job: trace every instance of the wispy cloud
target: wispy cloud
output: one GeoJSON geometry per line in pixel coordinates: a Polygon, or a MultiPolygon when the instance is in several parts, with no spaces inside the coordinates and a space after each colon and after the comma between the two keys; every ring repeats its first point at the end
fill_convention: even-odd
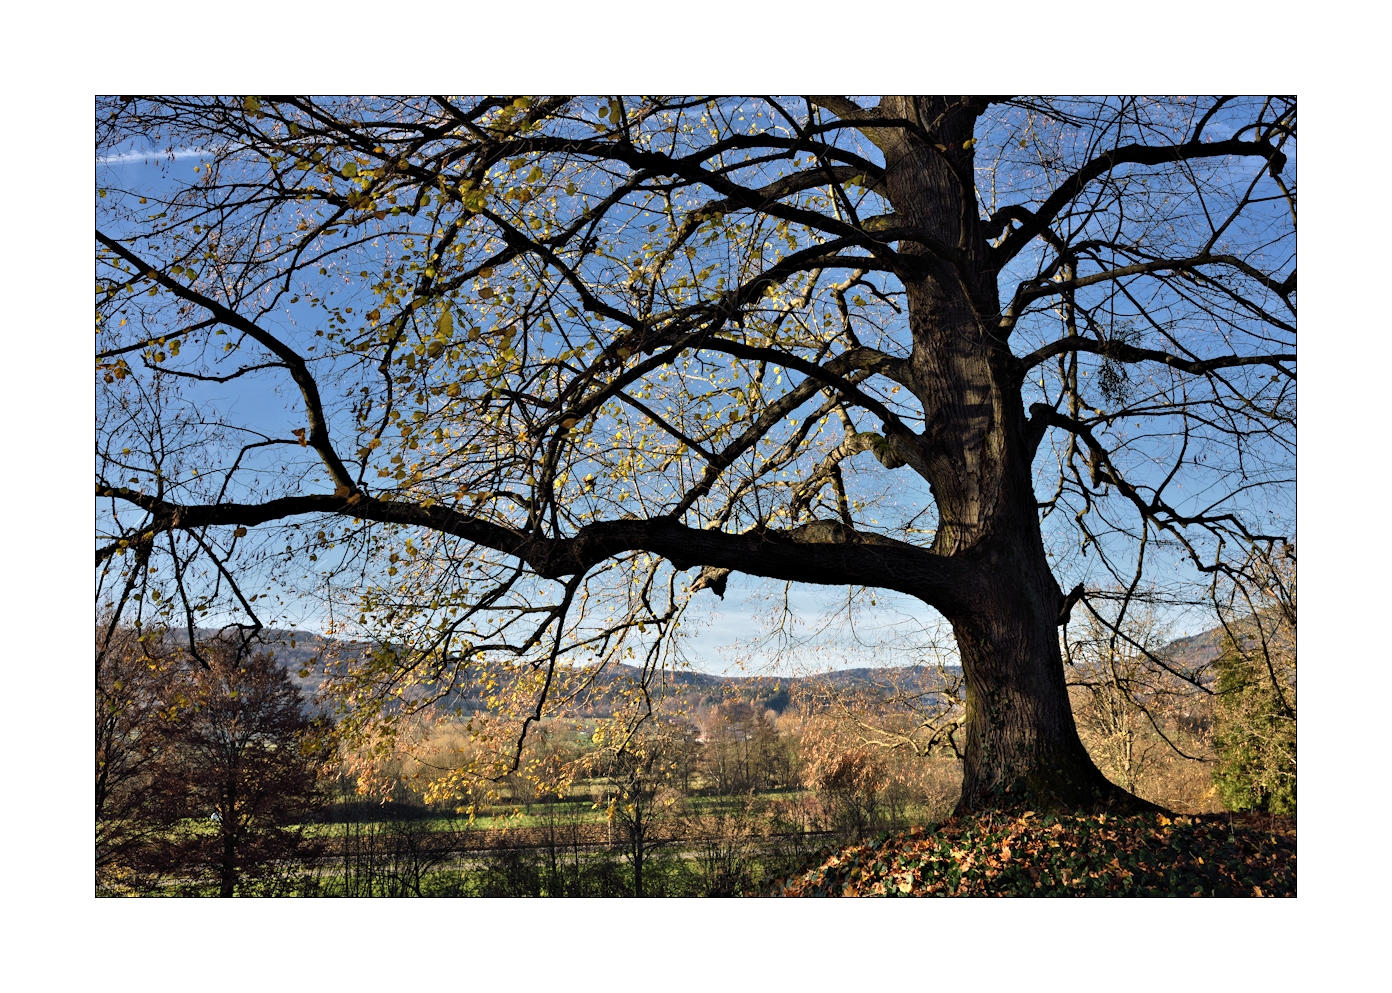
{"type": "Polygon", "coordinates": [[[134,161],[157,159],[173,159],[210,156],[212,151],[205,149],[188,147],[190,148],[133,150],[96,157],[97,164],[116,164],[134,161]]]}

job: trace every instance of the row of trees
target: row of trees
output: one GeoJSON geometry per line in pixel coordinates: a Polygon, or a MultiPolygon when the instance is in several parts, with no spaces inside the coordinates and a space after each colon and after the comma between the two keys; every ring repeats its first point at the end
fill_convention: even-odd
{"type": "MultiPolygon", "coordinates": [[[[98,625],[96,708],[96,862],[98,886],[105,892],[213,892],[226,896],[294,891],[422,896],[425,878],[471,843],[454,817],[461,796],[421,809],[423,796],[439,785],[420,773],[431,765],[446,783],[470,739],[443,733],[424,763],[362,762],[340,751],[328,721],[310,716],[310,705],[272,652],[227,639],[196,640],[192,651],[166,632],[139,632],[107,620],[98,625]],[[350,808],[342,830],[318,830],[333,799],[350,808]],[[447,818],[446,827],[411,814],[447,818]]],[[[645,893],[645,869],[655,852],[702,845],[702,884],[688,880],[682,887],[730,893],[750,883],[774,836],[835,834],[850,836],[906,823],[903,796],[884,811],[877,799],[889,780],[883,758],[871,777],[853,784],[804,769],[798,749],[820,731],[745,701],[734,700],[712,707],[698,721],[661,715],[623,743],[602,744],[549,723],[528,741],[528,776],[511,773],[496,783],[494,799],[529,813],[538,802],[550,828],[545,846],[472,842],[490,851],[488,893],[523,886],[516,879],[545,879],[544,892],[610,892],[616,887],[614,871],[595,868],[598,850],[621,853],[626,891],[645,893]],[[545,873],[507,877],[541,847],[552,853],[545,873]],[[561,772],[569,785],[570,805],[545,792],[561,772]],[[759,798],[773,791],[791,791],[795,798],[778,803],[759,798]],[[566,864],[557,853],[568,843],[575,858],[566,864]]]]}

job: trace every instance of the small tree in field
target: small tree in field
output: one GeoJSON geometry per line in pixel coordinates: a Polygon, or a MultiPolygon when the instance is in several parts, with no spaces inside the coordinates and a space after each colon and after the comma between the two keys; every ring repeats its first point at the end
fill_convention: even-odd
{"type": "Polygon", "coordinates": [[[607,812],[612,824],[617,828],[627,857],[633,870],[633,896],[645,896],[644,871],[653,850],[665,841],[660,828],[660,820],[672,811],[681,795],[674,788],[676,767],[669,729],[660,727],[652,730],[645,729],[631,739],[600,751],[595,760],[595,770],[608,779],[607,812]]]}
{"type": "Polygon", "coordinates": [[[262,875],[273,861],[307,854],[302,828],[324,802],[316,777],[325,755],[322,728],[305,713],[305,700],[270,652],[245,653],[228,644],[218,644],[205,651],[209,667],[189,672],[169,704],[169,721],[173,746],[165,755],[155,776],[165,794],[163,820],[177,829],[168,855],[175,868],[205,868],[217,879],[220,897],[243,893],[247,878],[262,875]]]}

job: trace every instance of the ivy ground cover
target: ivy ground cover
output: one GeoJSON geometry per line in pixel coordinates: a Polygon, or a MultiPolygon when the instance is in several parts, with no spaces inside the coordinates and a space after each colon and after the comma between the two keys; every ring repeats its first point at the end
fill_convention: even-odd
{"type": "Polygon", "coordinates": [[[1296,896],[1296,833],[1294,819],[1253,814],[1177,816],[1150,814],[1122,817],[1105,814],[1052,816],[1027,813],[1021,815],[983,814],[951,820],[934,829],[920,829],[842,848],[811,869],[774,885],[773,896],[1296,896]]]}

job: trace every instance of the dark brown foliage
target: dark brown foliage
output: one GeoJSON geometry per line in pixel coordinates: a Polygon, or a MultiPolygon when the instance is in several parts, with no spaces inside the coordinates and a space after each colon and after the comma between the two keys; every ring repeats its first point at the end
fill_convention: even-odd
{"type": "Polygon", "coordinates": [[[323,803],[315,776],[323,756],[316,723],[305,712],[305,701],[273,656],[263,651],[245,656],[229,645],[218,645],[208,652],[209,668],[193,671],[169,717],[177,743],[158,773],[167,791],[165,818],[183,824],[171,852],[180,867],[209,870],[217,879],[221,897],[240,893],[244,878],[266,875],[275,860],[303,853],[302,826],[323,803]],[[213,820],[213,831],[192,826],[213,820]]]}
{"type": "Polygon", "coordinates": [[[116,630],[105,652],[98,652],[97,856],[99,881],[112,892],[147,892],[159,884],[199,892],[211,881],[222,897],[266,891],[282,867],[277,862],[314,854],[302,831],[323,803],[316,775],[327,754],[327,728],[307,714],[305,700],[270,652],[250,652],[227,641],[201,644],[202,666],[168,649],[168,640],[153,635],[141,642],[133,632],[116,630]]]}
{"type": "Polygon", "coordinates": [[[176,662],[157,640],[141,639],[137,630],[111,627],[109,618],[97,625],[95,716],[95,801],[96,869],[99,878],[113,884],[142,875],[143,853],[159,831],[155,813],[161,803],[154,772],[171,739],[162,704],[175,677],[176,662]]]}

